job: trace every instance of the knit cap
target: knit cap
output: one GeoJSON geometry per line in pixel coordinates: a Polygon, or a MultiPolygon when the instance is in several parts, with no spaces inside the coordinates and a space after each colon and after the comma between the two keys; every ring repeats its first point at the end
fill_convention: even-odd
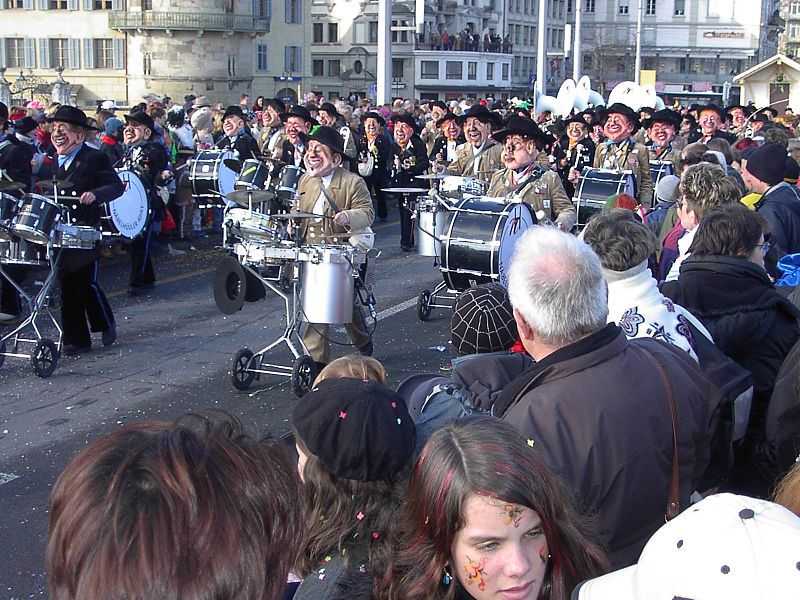
{"type": "Polygon", "coordinates": [[[451,324],[451,342],[455,350],[461,355],[494,352],[506,350],[512,346],[517,338],[517,328],[507,291],[501,285],[494,283],[470,288],[459,295],[455,303],[451,324]]]}

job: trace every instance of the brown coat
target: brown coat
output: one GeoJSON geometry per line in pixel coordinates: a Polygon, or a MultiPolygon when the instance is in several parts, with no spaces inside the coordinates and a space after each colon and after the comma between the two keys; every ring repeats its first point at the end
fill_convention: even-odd
{"type": "MultiPolygon", "coordinates": [[[[544,218],[561,225],[567,232],[573,227],[577,220],[577,213],[571,201],[568,197],[558,174],[548,169],[540,178],[525,183],[514,195],[522,198],[522,200],[531,206],[538,219],[544,214],[544,218]]],[[[488,195],[494,197],[501,197],[510,194],[514,188],[511,182],[510,172],[506,167],[494,173],[489,187],[488,195]]]]}
{"type": "Polygon", "coordinates": [[[636,181],[637,197],[639,203],[645,206],[652,206],[654,188],[649,169],[649,152],[646,146],[640,143],[632,143],[628,141],[624,146],[620,146],[615,155],[612,144],[602,143],[596,148],[593,167],[621,171],[631,171],[636,181]]]}
{"type": "Polygon", "coordinates": [[[503,168],[503,164],[501,158],[502,146],[490,138],[486,143],[488,147],[480,154],[478,168],[479,173],[475,175],[473,164],[474,151],[472,145],[468,142],[462,145],[458,150],[457,159],[448,165],[447,171],[452,175],[477,178],[488,183],[496,170],[503,168]]]}

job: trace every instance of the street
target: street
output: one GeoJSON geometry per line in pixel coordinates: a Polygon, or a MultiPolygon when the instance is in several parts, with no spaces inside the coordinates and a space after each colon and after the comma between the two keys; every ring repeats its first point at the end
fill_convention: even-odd
{"type": "MultiPolygon", "coordinates": [[[[240,312],[225,317],[215,305],[212,292],[214,269],[225,253],[207,239],[171,244],[186,254],[169,255],[164,243],[154,259],[159,283],[149,294],[131,298],[126,295],[130,259],[126,256],[101,260],[101,284],[108,295],[117,320],[118,342],[105,349],[95,333],[93,353],[75,357],[62,357],[53,376],[45,380],[35,376],[28,359],[7,358],[0,369],[0,417],[0,550],[5,558],[0,565],[0,597],[13,599],[47,597],[43,557],[46,538],[48,497],[53,483],[69,460],[88,443],[124,424],[145,420],[170,420],[195,409],[210,408],[227,410],[241,419],[250,434],[283,436],[290,431],[291,412],[296,400],[288,378],[264,376],[245,391],[237,391],[231,383],[229,372],[235,351],[242,347],[259,350],[281,335],[284,327],[282,301],[274,295],[255,303],[246,303],[240,312]]],[[[450,310],[436,307],[427,323],[417,319],[416,298],[423,289],[432,289],[442,278],[431,259],[400,251],[396,209],[387,223],[376,224],[376,248],[383,252],[378,260],[375,294],[378,301],[379,320],[375,336],[375,355],[386,367],[391,388],[414,373],[440,371],[453,355],[449,342],[450,310]]],[[[290,364],[292,356],[284,345],[271,354],[275,361],[290,364]]],[[[352,348],[333,346],[334,357],[348,353],[352,348]]],[[[331,328],[337,340],[347,341],[342,328],[331,328]]],[[[28,287],[47,273],[43,271],[28,279],[28,287]]],[[[55,335],[54,329],[45,327],[46,334],[55,335]]]]}

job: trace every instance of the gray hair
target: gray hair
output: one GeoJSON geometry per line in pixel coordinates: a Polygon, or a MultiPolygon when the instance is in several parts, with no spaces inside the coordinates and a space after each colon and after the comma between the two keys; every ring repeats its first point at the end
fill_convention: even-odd
{"type": "Polygon", "coordinates": [[[513,306],[533,329],[544,343],[550,346],[562,347],[598,330],[606,324],[608,313],[606,286],[599,258],[587,244],[571,235],[560,231],[552,227],[534,226],[519,239],[509,269],[509,295],[513,306]]]}

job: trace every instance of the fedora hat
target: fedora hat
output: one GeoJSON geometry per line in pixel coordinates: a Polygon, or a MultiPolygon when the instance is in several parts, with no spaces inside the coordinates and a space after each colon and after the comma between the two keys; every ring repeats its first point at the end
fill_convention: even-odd
{"type": "Polygon", "coordinates": [[[223,114],[223,121],[230,116],[235,116],[245,121],[246,119],[245,115],[241,107],[237,105],[231,105],[226,108],[223,114]]]}
{"type": "Polygon", "coordinates": [[[309,134],[303,136],[306,142],[315,141],[328,147],[333,151],[339,154],[345,159],[352,158],[345,152],[344,145],[344,141],[342,135],[334,128],[327,126],[318,126],[309,134]]]}
{"type": "Polygon", "coordinates": [[[648,129],[655,123],[664,123],[677,128],[679,127],[682,119],[680,114],[670,109],[663,109],[652,114],[652,116],[647,119],[643,120],[641,124],[643,128],[648,129]]]}
{"type": "Polygon", "coordinates": [[[407,124],[410,127],[416,132],[418,127],[416,122],[412,115],[405,113],[395,113],[391,115],[390,120],[394,123],[398,122],[407,124]]]}
{"type": "Polygon", "coordinates": [[[500,115],[489,110],[484,106],[480,104],[475,104],[464,112],[459,118],[459,120],[462,124],[465,123],[468,118],[473,117],[481,122],[486,123],[488,122],[492,124],[494,128],[498,128],[502,126],[502,121],[500,115]]]}
{"type": "Polygon", "coordinates": [[[126,124],[132,122],[144,125],[149,128],[152,133],[155,133],[155,125],[153,119],[145,111],[139,111],[125,116],[126,124]]]}
{"type": "Polygon", "coordinates": [[[361,123],[365,122],[367,119],[372,118],[378,121],[381,126],[385,126],[386,122],[383,116],[377,112],[373,111],[365,112],[361,117],[361,123]]]}
{"type": "Polygon", "coordinates": [[[264,100],[264,105],[273,107],[274,110],[280,114],[286,112],[286,105],[281,99],[277,98],[272,98],[264,100]]]}
{"type": "Polygon", "coordinates": [[[323,111],[328,113],[333,116],[337,118],[341,116],[333,103],[327,102],[323,102],[317,110],[318,112],[323,111]]]}
{"type": "Polygon", "coordinates": [[[316,126],[318,123],[311,115],[308,109],[301,105],[294,105],[287,111],[280,114],[280,117],[283,122],[286,122],[288,118],[294,116],[299,117],[308,122],[316,126]]]}
{"type": "Polygon", "coordinates": [[[459,122],[458,116],[453,113],[448,111],[443,117],[436,121],[435,125],[438,129],[445,123],[452,120],[458,122],[459,122]]]}
{"type": "Polygon", "coordinates": [[[61,105],[48,120],[51,122],[62,122],[71,124],[86,129],[96,130],[99,131],[99,129],[89,124],[86,114],[81,110],[76,107],[65,105],[61,105]]]}
{"type": "Polygon", "coordinates": [[[194,108],[209,107],[211,104],[209,98],[206,96],[200,96],[193,99],[192,103],[192,107],[194,108]]]}
{"type": "Polygon", "coordinates": [[[618,102],[613,104],[605,109],[605,114],[602,120],[604,125],[609,115],[614,114],[619,114],[628,118],[634,127],[634,132],[638,130],[641,126],[640,121],[636,112],[628,106],[618,102]]]}
{"type": "Polygon", "coordinates": [[[498,142],[503,143],[506,138],[511,135],[519,135],[526,139],[534,140],[538,140],[545,144],[550,144],[553,140],[552,136],[541,130],[535,122],[530,119],[518,116],[511,116],[506,123],[505,128],[492,134],[492,137],[498,142]]]}

